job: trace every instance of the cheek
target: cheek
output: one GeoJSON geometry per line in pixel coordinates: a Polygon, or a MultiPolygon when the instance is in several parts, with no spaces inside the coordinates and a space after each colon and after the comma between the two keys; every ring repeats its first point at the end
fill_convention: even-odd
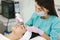
{"type": "Polygon", "coordinates": [[[20,33],[20,29],[16,29],[15,32],[16,33],[20,33]]]}
{"type": "Polygon", "coordinates": [[[14,29],[14,27],[12,27],[12,32],[14,29]]]}
{"type": "Polygon", "coordinates": [[[14,27],[12,27],[12,31],[15,32],[16,30],[16,28],[14,27]]]}
{"type": "Polygon", "coordinates": [[[35,6],[35,10],[38,12],[37,6],[36,8],[35,6]]]}

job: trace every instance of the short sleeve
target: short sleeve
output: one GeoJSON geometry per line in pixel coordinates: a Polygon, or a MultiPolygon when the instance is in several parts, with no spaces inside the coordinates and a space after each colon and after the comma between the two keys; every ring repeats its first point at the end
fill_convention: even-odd
{"type": "Polygon", "coordinates": [[[35,12],[34,12],[29,20],[27,21],[26,25],[31,26],[33,26],[33,21],[36,16],[37,16],[35,12]]]}
{"type": "Polygon", "coordinates": [[[26,25],[31,26],[33,25],[33,18],[31,17],[26,24],[26,25]]]}
{"type": "Polygon", "coordinates": [[[56,24],[54,21],[54,25],[53,23],[50,34],[50,40],[60,40],[59,35],[60,37],[60,22],[56,22],[56,24]]]}

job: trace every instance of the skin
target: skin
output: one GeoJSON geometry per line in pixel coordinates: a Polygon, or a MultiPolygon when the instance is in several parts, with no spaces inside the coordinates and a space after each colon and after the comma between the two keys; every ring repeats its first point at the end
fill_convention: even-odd
{"type": "MultiPolygon", "coordinates": [[[[39,6],[36,2],[35,7],[37,12],[41,12],[41,11],[45,12],[46,15],[41,18],[45,19],[50,17],[50,15],[48,15],[49,10],[46,9],[46,8],[39,6]]],[[[42,37],[48,40],[50,40],[50,38],[47,34],[43,33],[45,34],[41,35],[42,37]]]]}
{"type": "Polygon", "coordinates": [[[38,5],[36,1],[35,4],[35,9],[38,13],[42,11],[45,13],[45,16],[41,17],[45,19],[50,17],[50,15],[48,15],[49,10],[48,10],[45,8],[38,5]]]}
{"type": "Polygon", "coordinates": [[[23,25],[18,25],[12,28],[12,33],[7,36],[7,38],[11,39],[12,40],[18,40],[23,36],[26,31],[26,29],[27,28],[23,27],[23,25]]]}

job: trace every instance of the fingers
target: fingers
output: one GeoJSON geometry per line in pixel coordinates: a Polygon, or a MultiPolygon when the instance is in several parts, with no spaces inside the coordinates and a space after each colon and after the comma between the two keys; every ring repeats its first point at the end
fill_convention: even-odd
{"type": "Polygon", "coordinates": [[[16,26],[22,29],[25,29],[25,26],[23,25],[18,25],[16,26]]]}
{"type": "Polygon", "coordinates": [[[22,25],[19,25],[19,24],[14,27],[19,28],[23,30],[24,31],[26,31],[26,26],[22,25]]]}

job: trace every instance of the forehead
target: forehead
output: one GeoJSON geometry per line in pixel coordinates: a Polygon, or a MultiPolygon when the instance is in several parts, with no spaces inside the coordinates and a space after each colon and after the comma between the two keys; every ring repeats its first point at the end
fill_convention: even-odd
{"type": "Polygon", "coordinates": [[[37,8],[41,8],[43,7],[39,6],[35,1],[35,7],[37,8]]]}

